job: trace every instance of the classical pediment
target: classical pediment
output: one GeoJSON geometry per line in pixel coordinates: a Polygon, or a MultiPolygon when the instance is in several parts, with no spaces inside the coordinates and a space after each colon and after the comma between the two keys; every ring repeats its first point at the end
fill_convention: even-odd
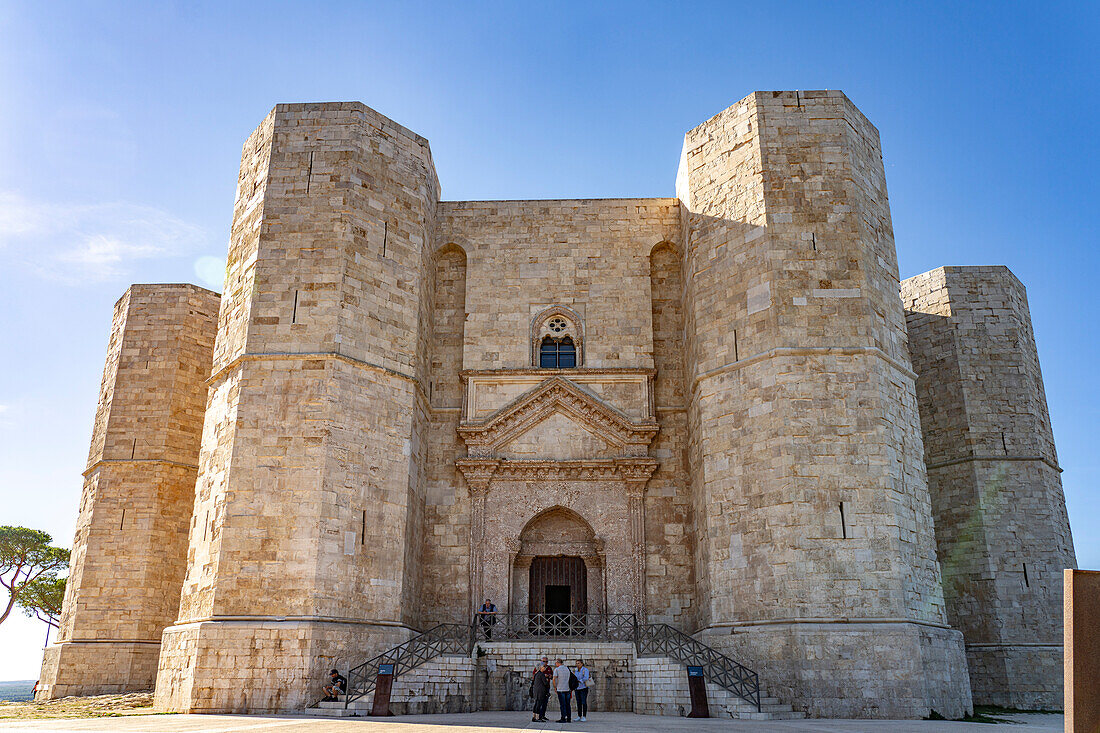
{"type": "Polygon", "coordinates": [[[511,451],[520,450],[525,458],[544,460],[624,457],[647,455],[649,445],[659,430],[656,422],[634,422],[599,398],[563,377],[553,377],[519,397],[484,420],[464,422],[457,429],[467,446],[470,458],[504,457],[511,451]],[[540,447],[549,453],[540,455],[533,451],[540,447]],[[578,455],[584,451],[596,451],[589,455],[578,455]]]}
{"type": "Polygon", "coordinates": [[[609,440],[571,413],[561,410],[555,410],[545,418],[535,423],[497,447],[494,452],[497,456],[510,460],[535,460],[544,459],[563,460],[612,457],[621,455],[622,447],[609,440]]]}

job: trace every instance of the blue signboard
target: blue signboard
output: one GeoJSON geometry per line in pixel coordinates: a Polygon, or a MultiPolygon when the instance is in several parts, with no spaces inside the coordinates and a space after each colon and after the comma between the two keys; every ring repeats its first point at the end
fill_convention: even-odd
{"type": "Polygon", "coordinates": [[[392,675],[394,672],[394,664],[380,664],[378,670],[378,675],[387,674],[392,675]]]}
{"type": "Polygon", "coordinates": [[[703,666],[687,666],[688,677],[703,677],[703,666]]]}

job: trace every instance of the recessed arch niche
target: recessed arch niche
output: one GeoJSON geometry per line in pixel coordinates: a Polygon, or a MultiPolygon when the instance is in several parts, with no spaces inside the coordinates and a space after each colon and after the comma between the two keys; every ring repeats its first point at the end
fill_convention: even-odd
{"type": "Polygon", "coordinates": [[[543,613],[545,599],[540,596],[542,588],[532,589],[532,563],[538,558],[580,558],[584,565],[584,588],[573,597],[584,597],[583,609],[579,606],[574,610],[590,613],[604,613],[606,608],[605,569],[604,543],[595,533],[590,524],[577,512],[562,506],[554,506],[539,513],[530,519],[519,534],[511,562],[511,581],[512,595],[510,607],[520,613],[543,613]]]}

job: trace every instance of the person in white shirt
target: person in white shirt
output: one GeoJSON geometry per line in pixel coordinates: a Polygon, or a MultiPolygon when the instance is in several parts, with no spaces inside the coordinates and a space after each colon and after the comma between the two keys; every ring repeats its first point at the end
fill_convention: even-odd
{"type": "Polygon", "coordinates": [[[570,680],[571,671],[563,663],[561,658],[555,660],[555,667],[553,675],[554,688],[558,697],[561,716],[557,722],[562,723],[566,723],[571,722],[570,695],[571,697],[570,680]]]}

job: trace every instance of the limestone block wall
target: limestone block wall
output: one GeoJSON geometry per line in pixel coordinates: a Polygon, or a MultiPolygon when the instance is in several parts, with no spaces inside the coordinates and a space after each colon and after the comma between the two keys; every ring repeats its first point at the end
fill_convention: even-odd
{"type": "MultiPolygon", "coordinates": [[[[438,658],[420,667],[398,676],[394,681],[391,691],[390,710],[394,715],[404,715],[476,712],[475,677],[478,662],[470,657],[447,656],[438,658]]],[[[369,696],[371,703],[374,696],[369,696]]]]}
{"type": "Polygon", "coordinates": [[[243,154],[190,536],[189,561],[177,624],[165,631],[155,703],[162,709],[190,711],[288,710],[313,702],[317,679],[350,650],[367,657],[406,638],[417,619],[422,460],[427,422],[424,408],[429,336],[423,317],[431,298],[428,241],[435,222],[439,189],[427,141],[359,103],[278,105],[246,143],[243,154]]]}
{"type": "Polygon", "coordinates": [[[913,375],[905,345],[905,326],[878,133],[841,92],[757,92],[686,134],[677,187],[683,210],[689,453],[695,502],[699,614],[705,640],[758,670],[768,691],[815,716],[924,717],[933,709],[951,718],[971,708],[960,635],[947,626],[926,481],[913,375]]]}
{"type": "Polygon", "coordinates": [[[586,367],[652,368],[649,253],[657,243],[678,241],[679,207],[675,199],[599,199],[589,200],[442,202],[438,239],[441,245],[458,244],[467,255],[464,370],[531,367],[530,336],[531,321],[538,313],[556,304],[572,308],[583,319],[586,367]]]}
{"type": "MultiPolygon", "coordinates": [[[[427,622],[464,620],[483,599],[469,596],[470,498],[453,462],[466,453],[455,433],[463,396],[451,392],[458,371],[531,369],[531,321],[545,309],[559,304],[573,309],[582,319],[584,368],[652,369],[660,359],[658,409],[661,432],[656,450],[661,464],[645,500],[647,554],[646,609],[655,618],[693,626],[693,588],[689,482],[680,456],[686,441],[682,388],[678,268],[679,202],[674,199],[610,199],[600,200],[441,202],[437,242],[431,385],[431,437],[427,450],[421,617],[427,622]],[[661,320],[660,336],[654,337],[653,313],[661,320]],[[464,319],[457,320],[459,281],[464,319]],[[454,353],[454,343],[462,343],[461,356],[454,353]],[[658,287],[655,311],[653,286],[658,287]]],[[[620,409],[636,409],[637,399],[613,392],[636,386],[609,382],[586,385],[620,409]]],[[[561,458],[585,449],[568,445],[564,431],[555,431],[560,446],[521,446],[532,457],[561,458]]],[[[530,384],[512,384],[516,391],[493,401],[494,410],[540,383],[547,375],[532,374],[530,384]]]]}
{"type": "Polygon", "coordinates": [[[1006,267],[942,267],[902,282],[912,360],[918,375],[917,390],[949,619],[964,634],[975,702],[1027,709],[1059,709],[1062,698],[1062,571],[1076,564],[1025,288],[1006,267]]]}
{"type": "Polygon", "coordinates": [[[69,581],[57,640],[45,650],[39,699],[149,689],[154,683],[162,629],[175,619],[185,566],[187,525],[191,514],[206,393],[205,379],[209,376],[219,300],[218,294],[193,285],[132,285],[116,304],[73,546],[69,581]]]}
{"type": "MultiPolygon", "coordinates": [[[[634,662],[634,713],[646,715],[686,716],[692,709],[686,666],[669,657],[639,657],[634,662]]],[[[747,702],[708,680],[705,684],[709,711],[712,718],[752,719],[758,717],[762,719],[771,719],[796,716],[771,713],[758,713],[755,705],[747,702]]],[[[778,707],[773,704],[769,708],[778,707]]]]}
{"type": "MultiPolygon", "coordinates": [[[[594,682],[593,689],[589,696],[589,706],[593,712],[632,712],[634,674],[634,647],[632,643],[571,642],[567,640],[549,640],[545,643],[533,642],[479,642],[478,678],[479,704],[481,710],[530,710],[530,700],[527,696],[532,670],[542,656],[547,656],[552,666],[559,656],[571,668],[578,657],[584,660],[591,672],[594,682]]],[[[547,715],[558,710],[556,697],[552,692],[547,715]]]]}

